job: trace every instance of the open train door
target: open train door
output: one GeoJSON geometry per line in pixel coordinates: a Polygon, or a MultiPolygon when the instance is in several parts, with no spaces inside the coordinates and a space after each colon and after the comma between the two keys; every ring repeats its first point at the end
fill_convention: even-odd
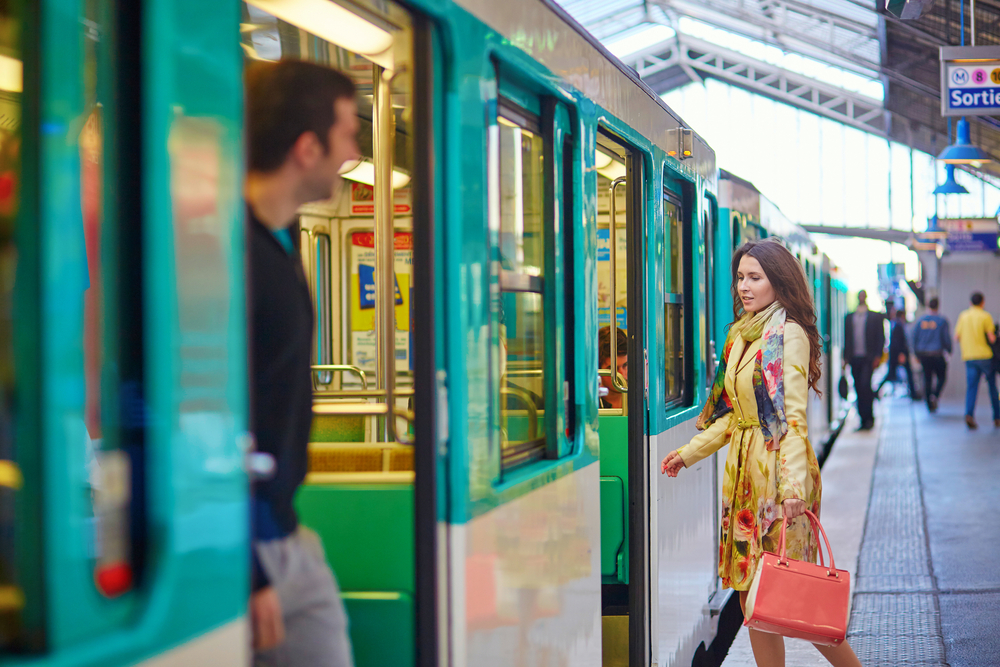
{"type": "Polygon", "coordinates": [[[317,319],[312,365],[313,413],[308,474],[295,499],[300,523],[316,532],[337,580],[348,617],[354,663],[359,667],[438,665],[438,603],[438,415],[439,305],[435,254],[441,246],[436,219],[436,106],[434,27],[426,18],[398,2],[361,0],[305,0],[296,4],[274,0],[247,0],[242,4],[241,45],[247,60],[305,59],[343,71],[356,84],[358,112],[358,159],[340,168],[344,184],[329,200],[309,203],[298,210],[298,244],[317,319]]]}

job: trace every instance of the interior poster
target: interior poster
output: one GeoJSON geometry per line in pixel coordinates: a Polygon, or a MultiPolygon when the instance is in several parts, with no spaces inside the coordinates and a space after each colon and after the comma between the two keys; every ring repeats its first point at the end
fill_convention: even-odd
{"type": "MultiPolygon", "coordinates": [[[[598,253],[598,323],[600,327],[610,325],[610,231],[607,227],[597,229],[598,253]]],[[[616,265],[617,281],[616,287],[617,297],[617,326],[623,330],[627,330],[627,265],[626,238],[625,229],[619,228],[616,236],[617,248],[616,265]]]]}
{"type": "MultiPolygon", "coordinates": [[[[350,239],[350,267],[351,277],[350,300],[350,363],[370,373],[374,373],[376,369],[375,309],[375,262],[374,233],[369,231],[352,232],[350,239]]],[[[395,351],[397,372],[412,371],[410,316],[412,249],[412,232],[396,232],[394,236],[395,260],[395,351]]]]}

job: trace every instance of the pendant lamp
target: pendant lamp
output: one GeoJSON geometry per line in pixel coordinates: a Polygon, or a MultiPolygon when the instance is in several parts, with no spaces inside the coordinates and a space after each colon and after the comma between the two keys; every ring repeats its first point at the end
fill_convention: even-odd
{"type": "Polygon", "coordinates": [[[933,194],[937,195],[958,194],[967,194],[968,190],[963,186],[957,183],[955,179],[955,168],[954,164],[946,164],[946,178],[945,182],[935,188],[933,194]]]}
{"type": "Polygon", "coordinates": [[[970,139],[970,129],[968,121],[963,116],[957,123],[956,142],[948,146],[938,155],[938,159],[950,165],[961,164],[967,164],[979,168],[983,163],[992,162],[991,156],[979,147],[971,144],[970,139]]]}

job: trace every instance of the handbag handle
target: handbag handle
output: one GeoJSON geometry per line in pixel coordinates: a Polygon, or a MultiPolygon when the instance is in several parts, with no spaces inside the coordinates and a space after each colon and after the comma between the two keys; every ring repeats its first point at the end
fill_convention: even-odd
{"type": "MultiPolygon", "coordinates": [[[[780,556],[779,562],[783,564],[787,564],[787,559],[785,556],[785,529],[788,521],[783,519],[782,529],[780,533],[778,548],[778,552],[780,556]]],[[[818,555],[821,567],[826,567],[823,551],[819,546],[820,536],[819,532],[817,528],[818,520],[816,521],[810,521],[810,527],[816,539],[818,555]]]]}
{"type": "MultiPolygon", "coordinates": [[[[836,570],[833,553],[827,536],[818,518],[810,511],[806,509],[805,514],[809,519],[813,527],[814,533],[818,530],[822,535],[828,553],[830,557],[831,563],[828,569],[828,576],[840,577],[836,570]]],[[[783,519],[781,532],[779,540],[780,553],[779,558],[779,564],[787,565],[785,534],[788,522],[787,517],[783,519]]],[[[822,551],[817,543],[817,547],[820,553],[821,566],[825,566],[823,563],[822,551]]]]}

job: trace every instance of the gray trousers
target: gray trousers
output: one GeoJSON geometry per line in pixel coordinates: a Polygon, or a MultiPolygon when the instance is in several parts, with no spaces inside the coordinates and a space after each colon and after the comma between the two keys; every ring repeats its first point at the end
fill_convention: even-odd
{"type": "Polygon", "coordinates": [[[322,545],[315,532],[300,525],[297,532],[283,539],[254,543],[261,565],[278,595],[282,609],[286,638],[282,644],[268,651],[256,652],[254,656],[254,667],[353,667],[352,651],[348,631],[348,621],[336,580],[326,561],[322,545]]]}

